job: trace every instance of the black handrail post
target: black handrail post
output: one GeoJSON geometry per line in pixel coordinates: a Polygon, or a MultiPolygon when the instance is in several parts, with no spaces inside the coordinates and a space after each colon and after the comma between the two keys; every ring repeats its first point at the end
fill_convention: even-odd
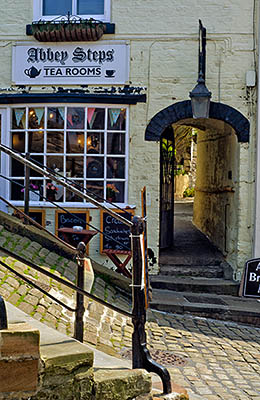
{"type": "Polygon", "coordinates": [[[0,330],[3,330],[8,328],[7,320],[7,316],[5,304],[4,300],[0,294],[0,330]]]}
{"type": "Polygon", "coordinates": [[[146,319],[145,297],[144,286],[144,282],[142,282],[143,273],[142,272],[143,264],[142,259],[141,242],[142,238],[141,236],[144,230],[143,222],[142,218],[136,216],[132,219],[133,224],[131,228],[132,250],[132,260],[133,264],[132,279],[132,296],[133,302],[132,321],[134,328],[132,336],[132,368],[143,368],[150,372],[158,374],[162,381],[164,394],[168,394],[171,393],[171,379],[168,370],[152,359],[147,347],[145,327],[146,319]]]}
{"type": "MultiPolygon", "coordinates": [[[[29,195],[30,175],[30,170],[29,166],[25,165],[25,181],[24,198],[24,213],[29,216],[29,195]]],[[[27,158],[25,159],[29,159],[30,155],[30,153],[26,153],[25,157],[27,158]]],[[[29,222],[25,220],[25,224],[29,222]]]]}
{"type": "MultiPolygon", "coordinates": [[[[84,296],[81,294],[77,292],[76,297],[76,313],[75,317],[74,336],[78,341],[83,342],[84,325],[83,320],[85,310],[84,305],[84,296]]],[[[84,242],[80,242],[77,247],[77,285],[79,288],[84,290],[84,258],[86,250],[86,246],[84,242]]]]}
{"type": "Polygon", "coordinates": [[[132,339],[132,368],[143,368],[143,363],[141,346],[141,342],[146,342],[145,326],[146,318],[146,314],[144,302],[144,297],[143,292],[141,289],[142,263],[141,251],[140,242],[140,236],[143,231],[143,225],[142,221],[140,217],[134,217],[132,221],[133,225],[131,229],[132,249],[133,254],[132,255],[133,268],[132,269],[132,294],[133,308],[132,313],[133,315],[132,320],[134,328],[132,339]]]}

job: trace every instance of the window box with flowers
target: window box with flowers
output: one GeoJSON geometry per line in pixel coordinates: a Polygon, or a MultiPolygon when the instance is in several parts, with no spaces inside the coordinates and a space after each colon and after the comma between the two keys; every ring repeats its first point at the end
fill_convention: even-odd
{"type": "Polygon", "coordinates": [[[83,19],[75,17],[71,19],[70,18],[66,19],[49,21],[38,21],[32,23],[32,33],[36,40],[43,42],[53,42],[76,41],[97,41],[102,37],[104,32],[107,26],[100,21],[92,19],[83,19]]]}

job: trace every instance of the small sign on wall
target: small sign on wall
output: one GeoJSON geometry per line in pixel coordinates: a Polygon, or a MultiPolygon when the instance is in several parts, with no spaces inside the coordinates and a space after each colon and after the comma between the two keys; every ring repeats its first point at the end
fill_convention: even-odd
{"type": "Polygon", "coordinates": [[[260,298],[260,258],[255,258],[257,259],[252,259],[247,261],[245,265],[245,268],[240,286],[240,290],[239,292],[241,296],[253,298],[260,298]]]}
{"type": "Polygon", "coordinates": [[[129,76],[129,46],[125,43],[98,42],[100,44],[70,44],[58,43],[54,45],[48,44],[32,43],[31,45],[17,44],[13,46],[12,79],[15,84],[42,85],[61,85],[74,84],[78,85],[87,84],[124,84],[128,82],[129,76]]]}

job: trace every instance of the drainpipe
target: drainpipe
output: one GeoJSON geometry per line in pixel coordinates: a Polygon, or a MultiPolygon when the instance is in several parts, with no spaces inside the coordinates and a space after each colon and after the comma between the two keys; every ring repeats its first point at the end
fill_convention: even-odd
{"type": "Polygon", "coordinates": [[[260,28],[258,34],[258,62],[257,85],[257,113],[256,136],[256,145],[257,149],[256,154],[256,170],[255,193],[255,224],[254,245],[254,257],[256,258],[260,257],[260,83],[259,79],[260,63],[260,56],[259,58],[260,50],[260,28]]]}

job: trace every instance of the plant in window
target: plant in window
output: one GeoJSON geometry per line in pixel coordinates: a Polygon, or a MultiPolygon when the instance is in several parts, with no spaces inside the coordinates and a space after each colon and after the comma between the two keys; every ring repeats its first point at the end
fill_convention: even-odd
{"type": "MultiPolygon", "coordinates": [[[[38,186],[32,183],[29,184],[29,189],[36,190],[38,190],[38,186]]],[[[24,192],[25,190],[25,188],[23,188],[22,187],[21,192],[24,192]]]]}
{"type": "Polygon", "coordinates": [[[116,198],[116,194],[120,192],[119,191],[114,184],[107,184],[106,189],[106,196],[108,201],[114,201],[116,198]]]}
{"type": "Polygon", "coordinates": [[[58,189],[52,182],[48,182],[46,185],[46,195],[47,199],[51,201],[55,201],[56,197],[56,192],[57,194],[58,189]]]}

